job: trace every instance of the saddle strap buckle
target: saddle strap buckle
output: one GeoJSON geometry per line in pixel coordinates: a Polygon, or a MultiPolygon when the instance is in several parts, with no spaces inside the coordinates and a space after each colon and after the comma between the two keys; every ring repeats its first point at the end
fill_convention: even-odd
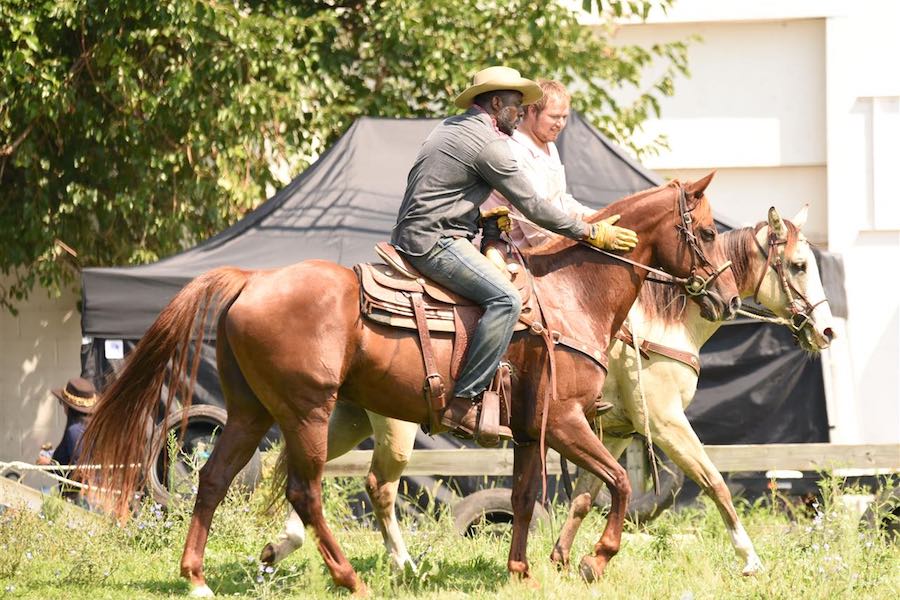
{"type": "Polygon", "coordinates": [[[426,375],[423,390],[426,398],[434,411],[441,413],[445,407],[446,401],[445,387],[443,377],[437,373],[431,373],[426,375]]]}

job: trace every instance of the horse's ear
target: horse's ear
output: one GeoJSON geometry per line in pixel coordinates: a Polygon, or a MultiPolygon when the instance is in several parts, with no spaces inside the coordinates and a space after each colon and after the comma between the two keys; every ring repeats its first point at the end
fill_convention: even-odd
{"type": "Polygon", "coordinates": [[[809,204],[805,204],[798,212],[790,221],[799,229],[797,230],[802,230],[808,219],[809,208],[809,204]]]}
{"type": "Polygon", "coordinates": [[[696,199],[700,199],[703,195],[705,190],[717,172],[712,170],[710,173],[701,179],[695,182],[689,183],[686,191],[696,199]]]}
{"type": "Polygon", "coordinates": [[[783,240],[787,238],[787,229],[782,219],[777,211],[774,207],[770,207],[768,214],[768,223],[771,230],[779,240],[783,240]]]}

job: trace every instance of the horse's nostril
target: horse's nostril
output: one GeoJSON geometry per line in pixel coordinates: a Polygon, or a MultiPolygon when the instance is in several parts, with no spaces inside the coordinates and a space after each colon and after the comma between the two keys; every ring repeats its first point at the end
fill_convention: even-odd
{"type": "Polygon", "coordinates": [[[828,327],[824,329],[822,333],[829,343],[834,340],[835,336],[833,329],[830,327],[828,327]]]}

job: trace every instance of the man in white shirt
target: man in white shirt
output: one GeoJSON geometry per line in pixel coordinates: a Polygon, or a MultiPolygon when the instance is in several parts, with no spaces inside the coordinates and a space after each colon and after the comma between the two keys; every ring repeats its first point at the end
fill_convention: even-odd
{"type": "MultiPolygon", "coordinates": [[[[545,198],[557,208],[574,217],[582,219],[594,213],[594,209],[585,206],[566,192],[565,170],[560,160],[555,141],[566,125],[570,110],[570,95],[561,82],[550,80],[538,80],[543,93],[541,100],[524,107],[524,118],[512,135],[509,141],[520,170],[526,174],[539,196],[545,198]]],[[[539,245],[554,235],[518,220],[513,220],[508,237],[519,248],[539,245]]],[[[494,191],[481,208],[485,213],[499,206],[507,206],[512,214],[522,216],[498,191],[494,191]]]]}

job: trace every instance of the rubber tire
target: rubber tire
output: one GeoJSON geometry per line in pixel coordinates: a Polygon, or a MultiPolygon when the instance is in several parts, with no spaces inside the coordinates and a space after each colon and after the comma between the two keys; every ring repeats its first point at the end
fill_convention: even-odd
{"type": "MultiPolygon", "coordinates": [[[[167,506],[171,498],[171,493],[168,487],[160,477],[157,467],[161,458],[161,454],[165,452],[167,435],[154,437],[158,440],[151,453],[151,467],[147,476],[147,488],[154,500],[163,506],[167,506]]],[[[188,429],[199,424],[208,424],[212,429],[217,429],[217,435],[221,434],[227,420],[227,412],[222,408],[211,405],[192,405],[187,409],[188,429]]],[[[239,472],[234,481],[242,484],[249,490],[254,490],[260,480],[262,472],[261,454],[258,447],[245,467],[239,472]]],[[[180,431],[184,410],[179,410],[169,415],[164,424],[159,424],[156,429],[163,428],[165,432],[174,431],[177,437],[180,431]]],[[[179,447],[183,448],[183,440],[179,440],[179,447]]]]}
{"type": "Polygon", "coordinates": [[[869,506],[863,514],[860,522],[861,526],[881,532],[890,539],[900,540],[900,487],[894,487],[890,489],[882,489],[876,496],[874,501],[869,506]],[[882,518],[878,518],[879,514],[891,513],[882,518]]]}
{"type": "MultiPolygon", "coordinates": [[[[684,484],[684,472],[659,449],[654,448],[660,462],[659,468],[660,490],[659,494],[654,493],[652,487],[648,491],[633,489],[627,512],[626,519],[633,524],[646,523],[651,521],[673,505],[677,496],[684,484]]],[[[610,495],[607,487],[603,486],[594,501],[594,505],[601,508],[608,508],[610,504],[610,495]]]]}
{"type": "MultiPolygon", "coordinates": [[[[478,491],[463,498],[452,506],[451,511],[454,522],[454,528],[460,536],[472,536],[477,530],[482,520],[495,524],[512,522],[513,510],[511,498],[512,492],[511,488],[491,488],[478,491]]],[[[540,522],[549,523],[549,515],[545,508],[536,502],[529,528],[533,532],[540,522]]]]}

